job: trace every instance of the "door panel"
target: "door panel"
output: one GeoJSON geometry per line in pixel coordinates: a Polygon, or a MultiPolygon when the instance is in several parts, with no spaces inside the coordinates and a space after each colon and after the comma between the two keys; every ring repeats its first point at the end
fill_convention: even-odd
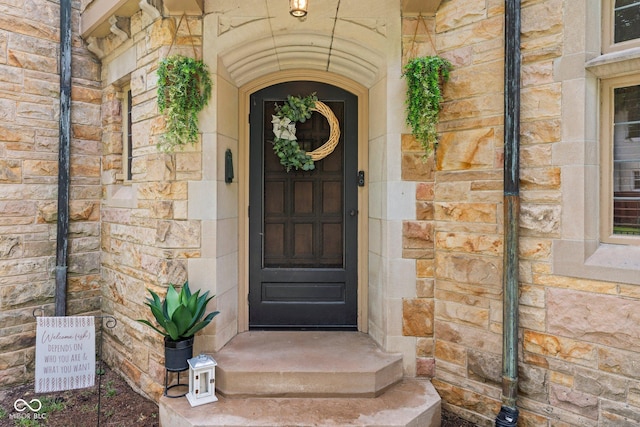
{"type": "MultiPolygon", "coordinates": [[[[352,94],[336,87],[316,82],[291,82],[271,86],[251,95],[250,146],[249,309],[249,328],[338,328],[355,329],[357,324],[357,203],[357,98],[352,94]],[[280,163],[272,148],[273,134],[271,120],[275,103],[281,104],[288,95],[303,96],[314,93],[330,107],[338,119],[341,129],[340,142],[331,154],[316,163],[313,171],[287,171],[280,163]]],[[[328,139],[330,128],[326,118],[316,111],[306,123],[296,123],[296,135],[303,150],[310,151],[320,146],[328,139]]]]}

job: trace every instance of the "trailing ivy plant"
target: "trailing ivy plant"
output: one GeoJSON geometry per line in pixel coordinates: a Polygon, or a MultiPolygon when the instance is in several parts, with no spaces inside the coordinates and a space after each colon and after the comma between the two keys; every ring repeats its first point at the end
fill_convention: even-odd
{"type": "Polygon", "coordinates": [[[438,56],[425,56],[411,59],[404,68],[403,76],[407,82],[406,111],[407,115],[406,122],[411,127],[413,136],[419,141],[427,156],[433,152],[438,143],[437,125],[443,97],[441,85],[449,80],[449,74],[452,67],[449,61],[438,56]]]}
{"type": "Polygon", "coordinates": [[[296,130],[295,126],[296,122],[303,123],[311,117],[315,104],[318,99],[315,93],[304,97],[287,96],[287,101],[280,105],[276,104],[272,122],[274,135],[273,147],[274,151],[280,162],[285,167],[288,173],[293,167],[297,170],[301,169],[305,171],[312,170],[315,168],[314,162],[308,154],[300,148],[295,135],[296,130]]]}
{"type": "Polygon", "coordinates": [[[166,132],[161,138],[158,147],[161,151],[170,152],[174,150],[176,146],[181,146],[189,143],[194,144],[198,139],[198,114],[207,104],[211,95],[212,84],[207,66],[203,61],[180,55],[173,55],[161,60],[157,71],[158,81],[157,100],[160,113],[165,114],[167,123],[166,132]]]}

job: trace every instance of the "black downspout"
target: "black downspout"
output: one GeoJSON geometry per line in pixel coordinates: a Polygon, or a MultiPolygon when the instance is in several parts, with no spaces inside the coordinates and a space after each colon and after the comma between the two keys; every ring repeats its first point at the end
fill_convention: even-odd
{"type": "Polygon", "coordinates": [[[55,271],[56,282],[55,293],[55,316],[66,316],[67,270],[68,238],[69,220],[69,192],[70,170],[70,132],[71,122],[70,118],[71,102],[71,0],[60,0],[60,107],[59,130],[58,192],[56,266],[55,271]]]}
{"type": "Polygon", "coordinates": [[[495,422],[495,427],[508,427],[517,425],[518,411],[516,402],[518,389],[518,303],[519,298],[518,279],[518,230],[520,203],[519,186],[520,108],[520,76],[521,62],[520,39],[521,23],[520,19],[521,7],[520,0],[505,0],[505,22],[504,121],[504,247],[503,270],[503,350],[502,373],[502,406],[495,422]]]}

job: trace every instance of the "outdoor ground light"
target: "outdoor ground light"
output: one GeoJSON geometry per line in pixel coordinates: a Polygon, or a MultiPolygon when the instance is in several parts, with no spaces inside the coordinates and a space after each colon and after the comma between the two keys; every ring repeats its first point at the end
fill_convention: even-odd
{"type": "Polygon", "coordinates": [[[307,14],[308,1],[306,0],[290,0],[290,13],[292,16],[300,18],[306,16],[307,14]]]}
{"type": "Polygon", "coordinates": [[[216,361],[209,355],[201,354],[188,360],[189,370],[189,392],[185,395],[192,407],[208,403],[214,402],[218,400],[215,394],[215,368],[217,365],[216,361]]]}

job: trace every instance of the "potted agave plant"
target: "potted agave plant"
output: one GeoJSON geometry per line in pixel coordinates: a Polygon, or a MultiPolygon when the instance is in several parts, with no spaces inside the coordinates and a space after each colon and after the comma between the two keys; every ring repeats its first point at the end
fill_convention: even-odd
{"type": "Polygon", "coordinates": [[[145,303],[150,309],[159,327],[154,325],[146,319],[137,320],[149,326],[159,333],[164,336],[165,348],[165,368],[170,371],[180,371],[188,369],[187,360],[193,357],[193,348],[194,334],[209,324],[219,312],[217,311],[211,312],[205,316],[206,305],[213,297],[208,297],[208,290],[201,295],[199,290],[192,294],[186,281],[179,293],[172,284],[170,284],[164,301],[153,290],[148,290],[153,298],[147,298],[145,303]]]}

